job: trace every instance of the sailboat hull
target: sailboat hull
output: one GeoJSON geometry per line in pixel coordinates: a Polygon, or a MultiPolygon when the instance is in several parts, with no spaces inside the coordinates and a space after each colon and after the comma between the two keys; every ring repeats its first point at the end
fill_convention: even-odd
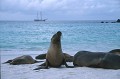
{"type": "Polygon", "coordinates": [[[46,21],[46,19],[42,20],[36,19],[33,20],[36,21],[46,21]]]}
{"type": "Polygon", "coordinates": [[[42,19],[42,12],[40,12],[41,19],[39,19],[38,14],[37,12],[37,18],[33,20],[36,21],[46,21],[48,19],[42,19]]]}

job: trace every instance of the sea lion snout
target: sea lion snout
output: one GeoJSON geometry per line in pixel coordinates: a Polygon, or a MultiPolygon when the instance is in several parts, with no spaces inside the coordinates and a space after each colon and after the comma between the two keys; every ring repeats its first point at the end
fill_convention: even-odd
{"type": "Polygon", "coordinates": [[[51,42],[55,44],[56,43],[60,43],[62,32],[60,31],[59,30],[56,34],[55,33],[51,39],[51,42]]]}

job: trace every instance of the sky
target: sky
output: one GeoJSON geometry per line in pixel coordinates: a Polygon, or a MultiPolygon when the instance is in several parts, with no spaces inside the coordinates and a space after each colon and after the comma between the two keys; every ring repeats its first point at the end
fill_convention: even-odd
{"type": "Polygon", "coordinates": [[[115,20],[119,18],[120,20],[120,0],[0,0],[0,20],[29,20],[31,21],[35,19],[38,11],[38,13],[42,12],[43,16],[43,18],[45,18],[49,20],[115,20]]]}

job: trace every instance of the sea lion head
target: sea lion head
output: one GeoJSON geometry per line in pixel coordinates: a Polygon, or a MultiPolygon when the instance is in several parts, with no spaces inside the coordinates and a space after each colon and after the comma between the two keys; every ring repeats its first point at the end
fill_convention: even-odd
{"type": "Polygon", "coordinates": [[[60,31],[59,30],[56,34],[55,33],[51,39],[51,42],[54,44],[62,42],[61,41],[62,32],[60,31]]]}

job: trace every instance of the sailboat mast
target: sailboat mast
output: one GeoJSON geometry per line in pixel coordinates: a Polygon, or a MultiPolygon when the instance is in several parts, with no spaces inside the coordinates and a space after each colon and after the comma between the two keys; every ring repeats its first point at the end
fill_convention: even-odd
{"type": "Polygon", "coordinates": [[[42,12],[38,13],[40,12],[37,12],[37,18],[33,20],[36,21],[46,21],[48,19],[43,19],[42,16],[42,12]],[[40,15],[39,16],[39,14],[40,14],[40,15]],[[39,20],[39,18],[40,18],[40,19],[39,20]]]}
{"type": "Polygon", "coordinates": [[[37,19],[39,19],[38,16],[38,11],[37,14],[37,19]]]}
{"type": "Polygon", "coordinates": [[[42,12],[40,12],[41,19],[42,21],[42,12]]]}

